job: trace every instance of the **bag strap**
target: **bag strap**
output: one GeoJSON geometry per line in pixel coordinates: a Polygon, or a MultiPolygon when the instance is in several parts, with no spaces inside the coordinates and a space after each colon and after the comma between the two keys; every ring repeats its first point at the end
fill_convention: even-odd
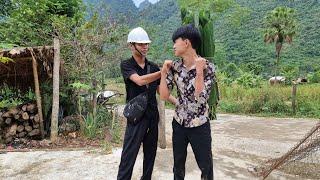
{"type": "MultiPolygon", "coordinates": [[[[151,73],[150,72],[150,65],[147,65],[147,74],[151,73]]],[[[149,89],[149,84],[150,83],[146,84],[147,90],[149,89]]]]}

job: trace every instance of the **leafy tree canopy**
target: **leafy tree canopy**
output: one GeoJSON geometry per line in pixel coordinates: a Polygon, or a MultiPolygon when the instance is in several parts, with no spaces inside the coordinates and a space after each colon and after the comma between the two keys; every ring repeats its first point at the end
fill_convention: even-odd
{"type": "Polygon", "coordinates": [[[47,44],[52,44],[52,39],[49,37],[52,37],[54,33],[54,28],[55,24],[59,24],[63,23],[70,27],[74,24],[80,21],[83,16],[82,11],[79,10],[82,8],[82,0],[39,0],[35,1],[31,0],[14,0],[10,1],[5,1],[12,4],[12,8],[9,13],[6,13],[7,16],[5,21],[0,21],[0,39],[5,43],[11,44],[15,44],[21,46],[33,46],[47,44]]]}

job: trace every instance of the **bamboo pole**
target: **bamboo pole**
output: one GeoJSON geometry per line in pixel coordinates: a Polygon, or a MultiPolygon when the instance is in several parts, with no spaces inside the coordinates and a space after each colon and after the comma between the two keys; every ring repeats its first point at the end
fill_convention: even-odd
{"type": "Polygon", "coordinates": [[[34,56],[34,53],[32,48],[27,49],[30,51],[32,58],[33,75],[34,77],[35,91],[37,107],[40,121],[40,129],[41,137],[44,138],[44,126],[43,121],[42,104],[40,90],[38,75],[37,64],[37,62],[34,56]]]}
{"type": "Polygon", "coordinates": [[[165,126],[165,101],[163,101],[159,99],[157,100],[158,102],[159,120],[159,124],[158,129],[159,127],[159,140],[158,138],[159,146],[160,148],[165,149],[166,147],[166,143],[165,126]]]}
{"type": "Polygon", "coordinates": [[[58,122],[59,104],[59,78],[60,60],[60,44],[59,39],[55,38],[54,39],[54,58],[53,77],[53,99],[52,108],[51,127],[51,134],[50,138],[52,142],[56,142],[58,134],[58,122]]]}

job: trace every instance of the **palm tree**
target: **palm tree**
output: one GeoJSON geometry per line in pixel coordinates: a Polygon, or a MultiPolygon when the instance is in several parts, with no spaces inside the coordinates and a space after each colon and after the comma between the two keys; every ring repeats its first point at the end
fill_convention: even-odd
{"type": "Polygon", "coordinates": [[[276,73],[278,73],[279,68],[280,54],[284,43],[286,43],[291,44],[293,37],[296,33],[296,24],[295,13],[293,9],[286,7],[278,7],[273,10],[267,14],[264,21],[265,25],[265,30],[264,39],[265,43],[275,43],[276,53],[276,61],[277,69],[276,73]]]}

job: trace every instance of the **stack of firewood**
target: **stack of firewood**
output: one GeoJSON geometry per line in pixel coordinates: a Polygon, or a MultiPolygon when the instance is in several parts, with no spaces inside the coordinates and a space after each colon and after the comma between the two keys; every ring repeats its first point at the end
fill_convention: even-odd
{"type": "Polygon", "coordinates": [[[2,140],[3,142],[8,143],[12,142],[15,138],[35,137],[39,137],[40,133],[40,119],[38,114],[37,113],[37,108],[35,104],[34,104],[29,103],[24,105],[12,108],[6,111],[4,111],[0,112],[0,141],[2,140]]]}

